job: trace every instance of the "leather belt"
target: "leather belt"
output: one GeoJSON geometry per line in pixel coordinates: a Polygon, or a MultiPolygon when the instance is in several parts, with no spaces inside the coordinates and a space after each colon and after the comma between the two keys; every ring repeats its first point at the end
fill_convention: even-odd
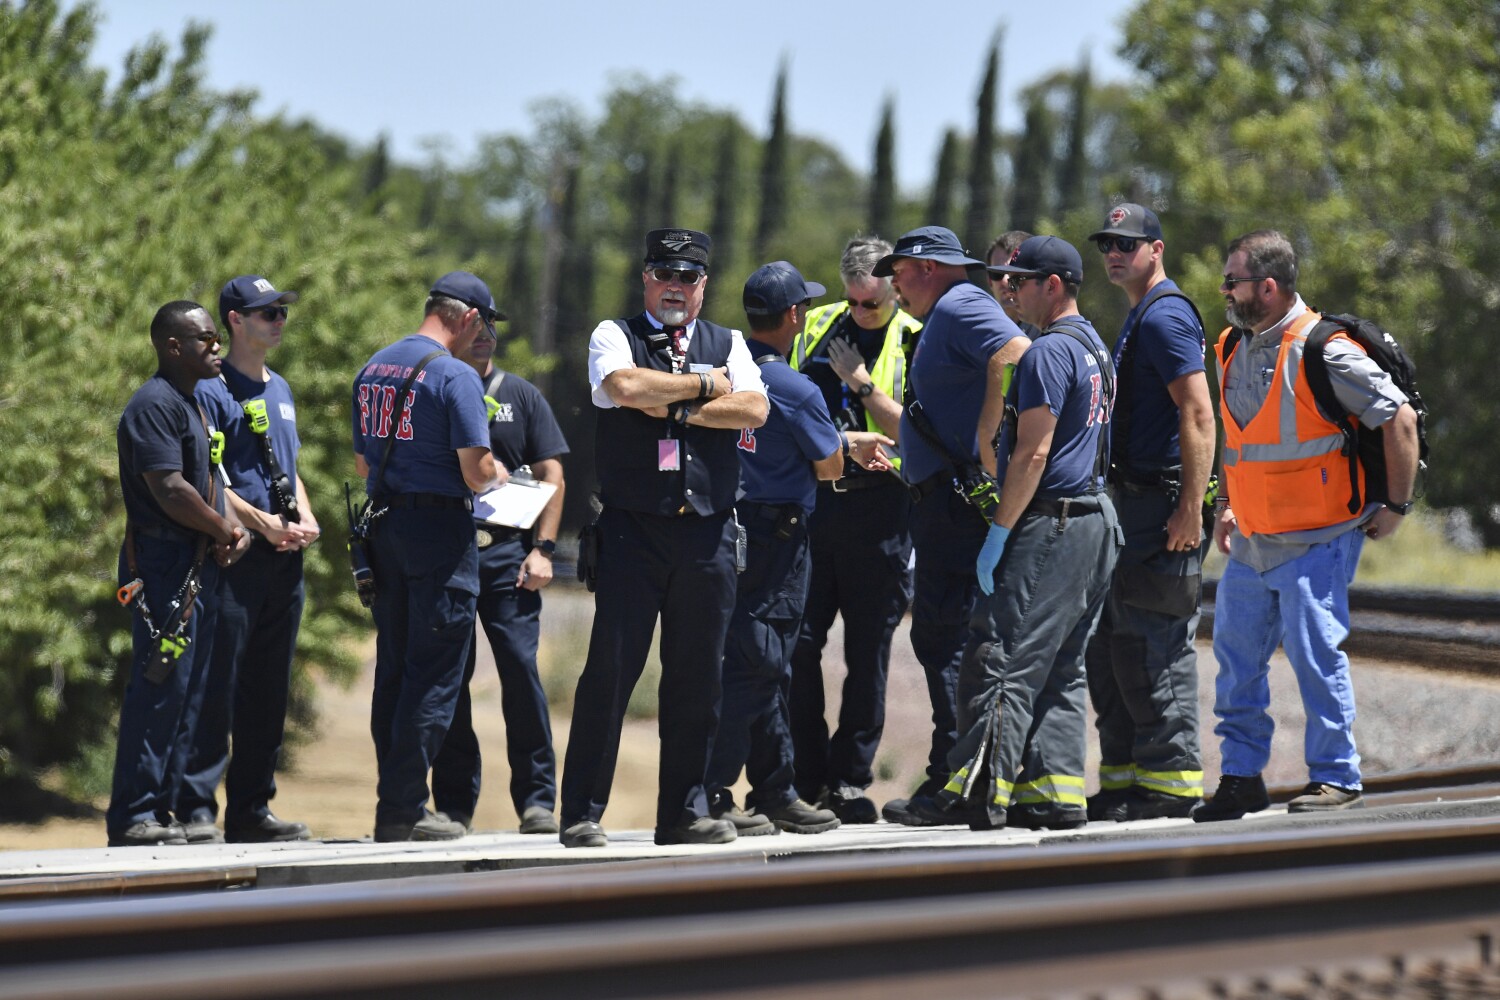
{"type": "Polygon", "coordinates": [[[836,493],[846,493],[901,484],[901,480],[891,475],[882,473],[852,476],[847,476],[837,480],[819,482],[819,488],[827,488],[836,493]]]}
{"type": "Polygon", "coordinates": [[[918,502],[940,488],[952,482],[952,476],[945,472],[939,472],[916,484],[911,484],[908,488],[913,502],[918,502]]]}
{"type": "Polygon", "coordinates": [[[1035,497],[1028,505],[1026,509],[1028,513],[1036,513],[1065,520],[1069,517],[1102,512],[1102,494],[1087,494],[1079,497],[1065,498],[1035,497]]]}
{"type": "Polygon", "coordinates": [[[400,493],[376,497],[374,503],[376,507],[384,506],[393,509],[460,509],[472,512],[473,502],[471,497],[431,493],[400,493]]]}

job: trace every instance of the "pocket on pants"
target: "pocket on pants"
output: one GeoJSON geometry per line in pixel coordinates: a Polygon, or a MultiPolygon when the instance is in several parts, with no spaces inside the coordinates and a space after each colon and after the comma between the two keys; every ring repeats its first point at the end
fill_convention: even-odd
{"type": "Polygon", "coordinates": [[[1199,606],[1202,578],[1201,572],[1186,574],[1164,573],[1148,564],[1121,564],[1116,567],[1113,584],[1120,601],[1129,606],[1181,618],[1191,616],[1199,606]]]}

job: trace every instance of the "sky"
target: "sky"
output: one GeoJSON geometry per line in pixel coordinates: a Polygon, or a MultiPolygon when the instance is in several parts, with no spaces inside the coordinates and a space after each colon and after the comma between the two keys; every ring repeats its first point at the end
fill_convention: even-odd
{"type": "Polygon", "coordinates": [[[427,141],[439,139],[450,162],[465,161],[482,135],[531,132],[533,101],[568,97],[592,117],[602,110],[602,98],[621,74],[640,72],[651,79],[678,78],[680,98],[734,110],[759,135],[767,130],[777,61],[788,59],[788,114],[792,131],[829,141],[856,169],[869,170],[882,102],[888,94],[896,100],[897,182],[905,190],[921,189],[929,180],[945,128],[971,131],[985,54],[994,31],[1003,27],[1000,128],[1019,129],[1023,115],[1015,100],[1021,88],[1057,70],[1074,68],[1087,52],[1097,81],[1128,79],[1129,67],[1118,58],[1123,19],[1138,0],[1080,0],[1028,5],[973,4],[962,21],[931,0],[872,0],[863,4],[778,0],[684,3],[553,0],[546,4],[506,0],[262,0],[95,0],[100,19],[93,59],[116,80],[128,50],[156,32],[175,46],[190,19],[214,25],[205,74],[210,88],[258,90],[257,113],[306,118],[361,144],[387,133],[394,156],[411,163],[427,160],[427,141]]]}

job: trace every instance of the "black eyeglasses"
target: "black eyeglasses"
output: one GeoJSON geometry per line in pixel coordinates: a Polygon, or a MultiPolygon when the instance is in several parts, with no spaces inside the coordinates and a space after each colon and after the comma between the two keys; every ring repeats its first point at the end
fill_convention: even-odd
{"type": "Polygon", "coordinates": [[[288,307],[284,305],[275,305],[245,311],[241,315],[254,315],[268,322],[274,322],[279,319],[285,319],[289,312],[288,307]]]}
{"type": "Polygon", "coordinates": [[[851,309],[860,308],[871,311],[879,309],[884,303],[880,300],[859,300],[852,298],[846,298],[846,302],[851,309]]]}
{"type": "Polygon", "coordinates": [[[1116,236],[1112,237],[1107,236],[1098,238],[1096,242],[1099,252],[1106,255],[1113,249],[1117,249],[1123,254],[1133,253],[1143,240],[1140,238],[1116,236]]]}
{"type": "Polygon", "coordinates": [[[1018,292],[1023,284],[1029,280],[1045,281],[1050,276],[1043,274],[1036,274],[1034,275],[1012,275],[1008,276],[1008,281],[1011,291],[1018,292]]]}
{"type": "Polygon", "coordinates": [[[676,269],[664,267],[658,267],[650,270],[650,274],[656,281],[665,284],[675,280],[686,286],[695,285],[704,276],[704,272],[692,269],[676,269]]]}
{"type": "Polygon", "coordinates": [[[1247,282],[1255,282],[1267,280],[1267,276],[1257,276],[1233,278],[1226,276],[1221,283],[1220,288],[1231,287],[1236,284],[1247,282]]]}

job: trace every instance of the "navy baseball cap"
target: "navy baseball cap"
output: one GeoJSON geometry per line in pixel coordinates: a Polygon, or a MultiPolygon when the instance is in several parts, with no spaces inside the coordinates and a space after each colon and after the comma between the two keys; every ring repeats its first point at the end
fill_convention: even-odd
{"type": "Polygon", "coordinates": [[[777,261],[760,266],[747,280],[743,290],[742,299],[746,313],[753,315],[778,315],[794,305],[826,294],[826,288],[819,283],[806,281],[798,269],[787,261],[777,261]]]}
{"type": "Polygon", "coordinates": [[[646,235],[644,261],[646,265],[658,264],[683,263],[694,265],[706,271],[713,241],[707,234],[690,229],[654,229],[646,235]]]}
{"type": "Polygon", "coordinates": [[[497,309],[495,301],[487,285],[475,275],[464,271],[455,271],[444,275],[433,284],[429,294],[447,296],[478,310],[487,323],[506,320],[508,317],[497,309]]]}
{"type": "Polygon", "coordinates": [[[219,309],[221,321],[228,326],[228,311],[242,313],[273,304],[289,304],[297,302],[300,296],[294,291],[279,292],[268,279],[258,275],[245,275],[234,278],[224,285],[219,295],[219,309]]]}
{"type": "Polygon", "coordinates": [[[1157,241],[1163,239],[1160,221],[1153,211],[1138,204],[1126,203],[1114,207],[1108,214],[1104,228],[1089,235],[1088,239],[1092,241],[1104,236],[1119,236],[1157,241]]]}
{"type": "Polygon", "coordinates": [[[880,259],[875,265],[871,272],[874,277],[889,277],[893,272],[894,261],[901,257],[933,260],[940,263],[958,265],[981,265],[985,263],[970,257],[952,230],[939,226],[924,226],[906,233],[897,240],[892,253],[880,259]]]}
{"type": "Polygon", "coordinates": [[[1067,242],[1055,236],[1038,235],[1025,240],[1018,248],[1007,265],[991,266],[986,269],[992,274],[1055,275],[1076,284],[1081,284],[1083,279],[1082,259],[1077,249],[1067,242]]]}

